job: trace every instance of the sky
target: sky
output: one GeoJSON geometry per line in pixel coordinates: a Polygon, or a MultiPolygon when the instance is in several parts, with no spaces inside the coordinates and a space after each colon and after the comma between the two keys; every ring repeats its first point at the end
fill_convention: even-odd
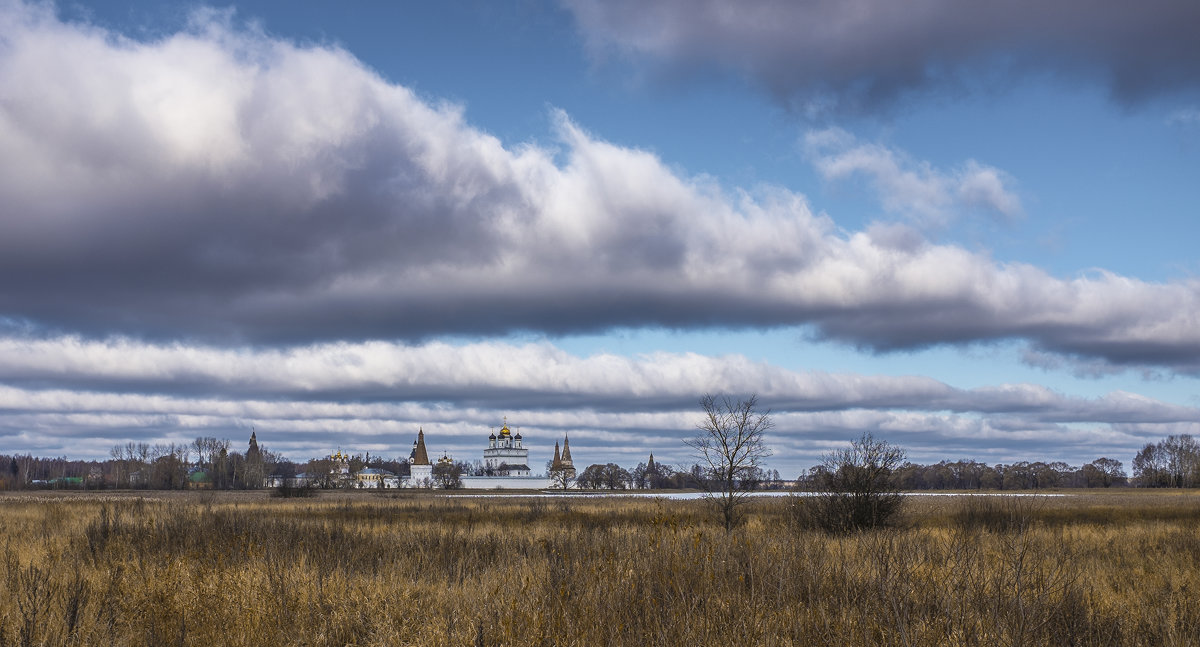
{"type": "Polygon", "coordinates": [[[211,435],[243,448],[253,428],[261,444],[297,462],[342,451],[404,458],[421,428],[431,453],[478,460],[489,432],[505,422],[522,433],[536,471],[568,434],[576,464],[660,462],[686,466],[704,393],[757,398],[772,415],[767,466],[791,478],[865,431],[901,447],[912,461],[1130,460],[1140,447],[1175,433],[1200,434],[1200,112],[1200,5],[1191,0],[1100,1],[860,0],[536,0],[387,3],[245,2],[234,4],[0,0],[0,452],[100,460],[127,442],[180,443],[211,435]]]}

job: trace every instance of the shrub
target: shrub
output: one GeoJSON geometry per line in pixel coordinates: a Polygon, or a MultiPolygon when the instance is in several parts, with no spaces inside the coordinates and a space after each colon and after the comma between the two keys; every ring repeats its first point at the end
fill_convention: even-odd
{"type": "Polygon", "coordinates": [[[888,525],[901,510],[904,500],[892,477],[892,472],[904,460],[904,451],[884,441],[876,440],[868,433],[851,443],[850,448],[834,451],[825,457],[821,466],[815,470],[809,482],[810,495],[793,502],[798,521],[803,525],[837,533],[851,532],[888,525]]]}

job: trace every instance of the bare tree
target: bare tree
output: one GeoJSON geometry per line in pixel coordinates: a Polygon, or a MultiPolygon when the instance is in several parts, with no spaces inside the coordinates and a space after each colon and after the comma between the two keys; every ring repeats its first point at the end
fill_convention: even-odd
{"type": "Polygon", "coordinates": [[[556,469],[550,469],[548,472],[552,488],[557,489],[565,490],[571,487],[576,482],[576,475],[574,470],[568,470],[560,467],[556,469]]]}
{"type": "Polygon", "coordinates": [[[432,467],[432,475],[437,485],[443,489],[459,489],[462,484],[461,478],[464,472],[465,463],[452,461],[448,462],[439,461],[432,467]]]}
{"type": "Polygon", "coordinates": [[[1084,478],[1084,486],[1089,487],[1109,487],[1122,484],[1127,480],[1121,461],[1103,457],[1081,467],[1080,471],[1084,478]]]}
{"type": "Polygon", "coordinates": [[[1167,453],[1171,484],[1175,487],[1192,487],[1195,483],[1193,478],[1200,469],[1200,444],[1191,436],[1187,434],[1168,436],[1162,443],[1167,453]]]}
{"type": "Polygon", "coordinates": [[[1134,458],[1132,464],[1135,480],[1141,487],[1193,487],[1200,478],[1200,444],[1190,435],[1171,435],[1160,442],[1147,444],[1134,458]]]}
{"type": "Polygon", "coordinates": [[[604,466],[599,464],[594,464],[589,466],[577,475],[576,481],[579,487],[583,489],[598,489],[603,486],[604,478],[604,466]]]}
{"type": "Polygon", "coordinates": [[[631,476],[629,472],[615,463],[608,463],[603,467],[602,478],[604,487],[610,490],[625,489],[630,481],[631,476]]]}
{"type": "Polygon", "coordinates": [[[745,502],[761,464],[771,453],[765,442],[764,433],[773,426],[769,411],[759,412],[756,394],[740,400],[724,396],[719,398],[707,393],[699,401],[705,417],[697,427],[700,432],[693,438],[684,442],[693,449],[703,468],[701,486],[710,494],[709,498],[721,512],[727,533],[740,521],[739,507],[745,502]]]}

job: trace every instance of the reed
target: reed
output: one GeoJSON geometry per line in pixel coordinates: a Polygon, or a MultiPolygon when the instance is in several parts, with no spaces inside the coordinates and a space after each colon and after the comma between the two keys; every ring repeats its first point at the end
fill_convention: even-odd
{"type": "Polygon", "coordinates": [[[35,497],[0,499],[0,645],[630,645],[663,644],[840,645],[1048,644],[1189,645],[1200,630],[1200,500],[1195,497],[1065,497],[1060,500],[915,499],[897,527],[848,535],[829,535],[795,526],[787,499],[757,501],[748,507],[746,524],[728,534],[702,503],[637,499],[456,499],[432,496],[322,495],[304,500],[245,493],[164,497],[35,497]]]}

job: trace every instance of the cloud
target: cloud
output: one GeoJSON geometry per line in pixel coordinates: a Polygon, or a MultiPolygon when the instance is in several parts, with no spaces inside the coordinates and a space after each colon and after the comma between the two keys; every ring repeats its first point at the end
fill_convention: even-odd
{"type": "Polygon", "coordinates": [[[951,172],[939,171],[926,162],[918,162],[899,151],[877,144],[861,144],[848,132],[835,128],[808,132],[803,141],[806,153],[820,175],[827,181],[843,181],[858,176],[865,176],[877,193],[885,209],[910,218],[926,226],[944,226],[963,214],[980,213],[1003,220],[1014,220],[1024,215],[1019,198],[1007,188],[1013,181],[1001,170],[969,160],[961,168],[951,172]]]}
{"type": "Polygon", "coordinates": [[[1188,127],[1200,125],[1200,108],[1194,107],[1189,107],[1173,111],[1167,118],[1165,123],[1169,126],[1188,127]]]}
{"type": "Polygon", "coordinates": [[[596,57],[614,53],[670,71],[714,68],[745,76],[790,104],[839,110],[876,108],[905,96],[944,89],[992,85],[1014,75],[1046,73],[1099,78],[1116,98],[1126,103],[1173,91],[1194,91],[1200,84],[1200,46],[1191,27],[1200,22],[1200,7],[1189,0],[1155,0],[1135,5],[1122,0],[1041,2],[1034,0],[998,3],[975,0],[925,0],[897,3],[881,0],[754,0],[733,5],[719,0],[682,1],[678,0],[563,0],[596,57]]]}
{"type": "Polygon", "coordinates": [[[376,342],[324,344],[278,349],[242,349],[120,340],[92,341],[75,338],[24,339],[0,337],[0,445],[7,451],[100,458],[113,446],[130,442],[188,442],[201,435],[241,440],[253,427],[266,445],[297,460],[324,455],[336,446],[388,456],[404,455],[418,428],[424,428],[434,451],[475,459],[489,430],[507,415],[535,451],[534,464],[545,462],[554,441],[569,433],[579,460],[635,464],[652,451],[659,459],[678,464],[689,460],[682,441],[694,433],[699,393],[757,393],[777,421],[770,440],[781,452],[774,464],[793,472],[808,467],[823,452],[866,429],[907,448],[915,458],[935,460],[968,456],[995,461],[1023,460],[1050,455],[1079,463],[1096,452],[1126,456],[1151,439],[1200,424],[1200,410],[1119,391],[1096,398],[1072,397],[1038,385],[1013,383],[963,390],[927,377],[792,371],[737,355],[707,356],[694,353],[656,353],[632,357],[605,354],[577,357],[546,343],[522,344],[480,342],[456,346],[437,342],[416,345],[376,342]]]}
{"type": "MultiPolygon", "coordinates": [[[[423,403],[368,403],[162,396],[0,387],[0,442],[7,452],[103,459],[112,447],[130,442],[187,443],[199,436],[227,438],[240,448],[253,426],[264,445],[297,461],[322,456],[338,447],[390,457],[405,456],[418,428],[424,428],[432,451],[470,460],[479,457],[489,431],[505,417],[522,432],[536,466],[549,459],[553,443],[568,433],[578,462],[616,462],[631,467],[652,452],[658,459],[674,464],[691,462],[682,441],[695,432],[696,407],[655,411],[600,411],[583,408],[550,410],[509,407],[446,407],[423,403]]],[[[934,461],[964,457],[997,462],[1056,458],[1079,464],[1103,454],[1126,459],[1144,444],[1172,433],[1196,433],[1195,411],[1190,420],[1173,422],[1147,421],[1085,424],[1055,421],[1033,413],[989,414],[851,408],[822,411],[775,411],[776,426],[768,440],[778,452],[771,465],[791,475],[815,463],[822,453],[867,430],[907,449],[914,460],[934,461]]]]}
{"type": "MultiPolygon", "coordinates": [[[[0,275],[0,318],[14,328],[97,339],[120,337],[199,341],[232,347],[263,342],[284,347],[336,340],[406,339],[530,330],[553,334],[644,326],[687,328],[811,325],[817,335],[880,351],[1021,337],[1037,351],[1189,373],[1200,372],[1200,283],[1150,283],[1102,272],[1064,280],[1025,264],[1003,264],[954,246],[925,244],[896,227],[842,234],[828,216],[813,213],[803,196],[780,188],[724,189],[708,178],[683,176],[646,151],[617,146],[592,136],[561,112],[551,115],[561,150],[506,144],[468,124],[460,106],[432,103],[374,73],[343,50],[326,46],[302,46],[231,25],[229,14],[198,13],[191,30],[141,42],[93,27],[61,22],[44,6],[0,5],[0,275]]],[[[911,205],[941,193],[950,204],[1014,209],[1000,172],[980,165],[926,174],[886,149],[896,168],[872,171],[916,193],[911,205]]]]}
{"type": "MultiPolygon", "coordinates": [[[[100,341],[68,337],[40,339],[0,337],[0,382],[34,388],[143,393],[137,396],[120,395],[121,400],[156,406],[173,396],[260,399],[257,408],[278,397],[296,417],[322,417],[344,410],[346,416],[387,416],[397,412],[388,402],[411,402],[468,407],[514,407],[617,412],[664,411],[692,408],[699,393],[756,393],[778,411],[828,411],[858,409],[894,409],[999,414],[1031,414],[1055,422],[1174,422],[1200,419],[1200,411],[1122,392],[1091,400],[1070,398],[1038,385],[1020,384],[962,390],[923,376],[880,376],[792,371],[737,355],[657,352],[631,357],[603,353],[579,358],[548,343],[511,344],[491,341],[459,345],[436,342],[413,345],[386,342],[336,343],[284,348],[228,348],[177,344],[163,345],[123,339],[100,341]],[[333,405],[344,400],[359,404],[333,405]]],[[[4,408],[18,408],[21,402],[41,402],[34,409],[54,408],[57,396],[42,394],[37,399],[10,389],[4,408]]],[[[236,412],[203,399],[201,409],[170,413],[236,412]]]]}

